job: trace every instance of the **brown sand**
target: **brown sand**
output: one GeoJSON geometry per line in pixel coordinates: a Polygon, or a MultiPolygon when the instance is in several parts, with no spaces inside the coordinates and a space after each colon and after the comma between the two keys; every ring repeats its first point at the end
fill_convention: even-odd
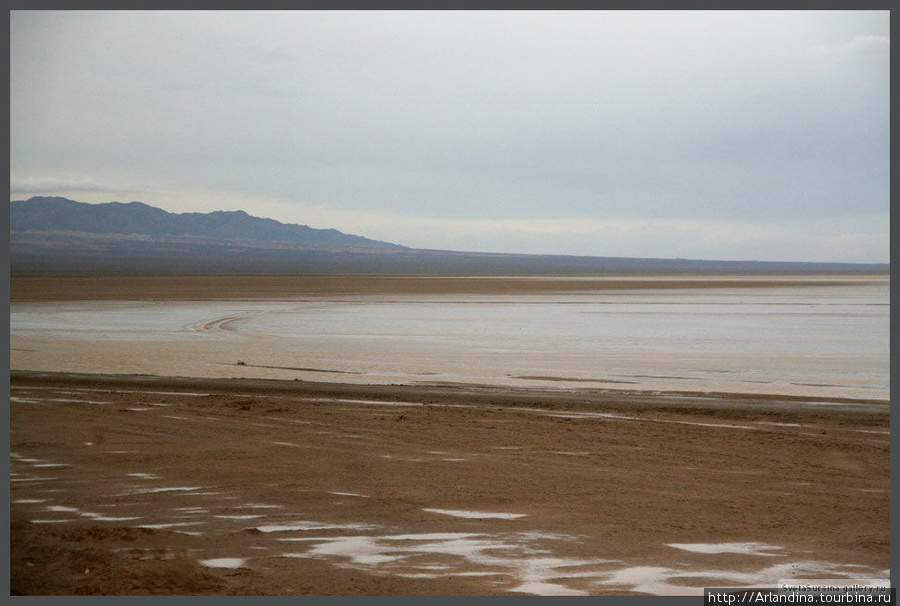
{"type": "Polygon", "coordinates": [[[83,277],[63,276],[59,277],[15,276],[10,279],[10,301],[100,300],[212,300],[235,299],[286,299],[305,296],[383,294],[518,294],[553,292],[576,292],[661,289],[718,288],[756,288],[792,286],[850,286],[869,283],[871,279],[888,280],[887,276],[826,276],[822,277],[734,276],[651,276],[610,278],[472,277],[328,276],[145,276],[83,277]]]}
{"type": "Polygon", "coordinates": [[[591,594],[698,593],[701,586],[767,586],[779,578],[884,578],[889,561],[889,445],[887,404],[855,403],[824,407],[800,398],[708,397],[587,390],[524,390],[470,386],[375,386],[256,380],[184,379],[138,376],[71,375],[11,372],[11,594],[476,595],[578,591],[591,594]],[[749,542],[775,546],[764,555],[695,553],[669,544],[749,542]],[[524,515],[520,517],[472,519],[428,509],[524,515]],[[239,557],[236,568],[209,567],[201,561],[239,557]]]}

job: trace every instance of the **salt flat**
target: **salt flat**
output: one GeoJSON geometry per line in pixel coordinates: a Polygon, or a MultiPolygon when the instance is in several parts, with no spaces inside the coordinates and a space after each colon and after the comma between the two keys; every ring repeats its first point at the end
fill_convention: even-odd
{"type": "Polygon", "coordinates": [[[618,279],[614,280],[517,279],[206,280],[168,279],[89,279],[12,283],[10,393],[11,593],[30,594],[479,595],[700,595],[704,586],[765,586],[786,578],[885,578],[889,562],[889,298],[886,278],[618,279]]]}
{"type": "MultiPolygon", "coordinates": [[[[222,283],[221,299],[186,300],[192,290],[170,300],[143,300],[131,289],[132,300],[40,300],[23,286],[10,305],[11,369],[207,377],[275,378],[374,384],[455,382],[533,387],[749,393],[889,400],[889,283],[885,278],[856,279],[690,279],[626,280],[474,279],[453,281],[441,280],[364,280],[355,294],[343,280],[308,285],[307,295],[294,283],[293,296],[244,298],[255,280],[222,283]],[[525,284],[537,292],[515,290],[525,284]]],[[[188,283],[161,277],[146,285],[148,298],[156,289],[190,288],[188,283]]],[[[110,278],[79,285],[97,297],[106,296],[110,278]]],[[[210,297],[209,285],[201,279],[198,296],[210,297]]]]}

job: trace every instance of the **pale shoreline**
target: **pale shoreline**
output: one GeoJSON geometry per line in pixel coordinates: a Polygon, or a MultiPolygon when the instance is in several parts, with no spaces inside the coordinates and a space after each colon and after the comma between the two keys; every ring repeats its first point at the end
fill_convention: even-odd
{"type": "MultiPolygon", "coordinates": [[[[402,343],[394,344],[394,363],[379,344],[334,342],[321,339],[283,339],[245,335],[193,340],[157,341],[14,336],[10,336],[10,367],[11,371],[119,375],[144,375],[162,378],[176,376],[194,379],[300,381],[311,383],[341,382],[362,388],[388,386],[415,388],[431,384],[486,385],[498,390],[529,391],[614,392],[640,394],[679,393],[701,396],[715,392],[725,397],[782,398],[826,402],[852,401],[887,405],[890,401],[889,385],[858,386],[822,383],[808,383],[792,378],[777,382],[731,380],[727,378],[695,379],[669,375],[650,376],[641,372],[653,359],[658,366],[676,363],[666,354],[629,355],[613,352],[591,357],[597,363],[617,370],[605,377],[600,371],[580,377],[572,375],[564,354],[552,361],[558,374],[530,375],[532,361],[525,355],[512,360],[495,358],[491,355],[445,356],[419,361],[413,348],[408,351],[402,343]],[[366,368],[338,363],[348,354],[377,362],[378,368],[366,368]],[[305,349],[332,360],[329,367],[298,352],[305,349]]],[[[707,355],[683,356],[676,361],[682,365],[740,367],[745,364],[768,368],[778,363],[763,356],[719,356],[707,355]]],[[[831,361],[823,356],[805,362],[827,370],[831,361]]]]}

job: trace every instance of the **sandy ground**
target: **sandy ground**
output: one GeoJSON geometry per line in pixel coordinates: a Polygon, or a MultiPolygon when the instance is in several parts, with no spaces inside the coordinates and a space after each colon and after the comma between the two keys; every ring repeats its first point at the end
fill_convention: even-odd
{"type": "Polygon", "coordinates": [[[887,404],[846,402],[827,406],[799,398],[726,397],[441,385],[376,386],[278,381],[79,375],[13,371],[10,380],[11,594],[465,595],[524,594],[698,594],[708,586],[772,586],[782,579],[886,578],[889,561],[889,432],[887,404]]]}
{"type": "Polygon", "coordinates": [[[371,276],[105,276],[63,277],[13,276],[10,280],[10,301],[139,300],[170,300],[289,299],[298,297],[380,294],[511,294],[677,289],[722,288],[756,288],[792,286],[850,286],[888,280],[887,276],[633,276],[600,278],[556,277],[425,277],[371,276]]]}

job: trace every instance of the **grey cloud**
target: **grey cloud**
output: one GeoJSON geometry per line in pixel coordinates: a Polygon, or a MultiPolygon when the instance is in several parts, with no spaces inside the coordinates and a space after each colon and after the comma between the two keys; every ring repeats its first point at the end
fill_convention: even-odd
{"type": "Polygon", "coordinates": [[[10,180],[10,196],[33,194],[51,194],[55,192],[104,192],[111,193],[130,192],[143,190],[148,192],[147,188],[139,187],[132,185],[115,185],[88,178],[67,179],[51,178],[15,178],[10,180]]]}
{"type": "Polygon", "coordinates": [[[352,210],[377,209],[413,216],[460,217],[652,217],[774,220],[889,212],[889,20],[887,12],[487,12],[101,12],[15,12],[11,19],[11,175],[16,178],[51,178],[56,174],[89,174],[124,182],[155,183],[161,189],[213,189],[352,210]]]}

